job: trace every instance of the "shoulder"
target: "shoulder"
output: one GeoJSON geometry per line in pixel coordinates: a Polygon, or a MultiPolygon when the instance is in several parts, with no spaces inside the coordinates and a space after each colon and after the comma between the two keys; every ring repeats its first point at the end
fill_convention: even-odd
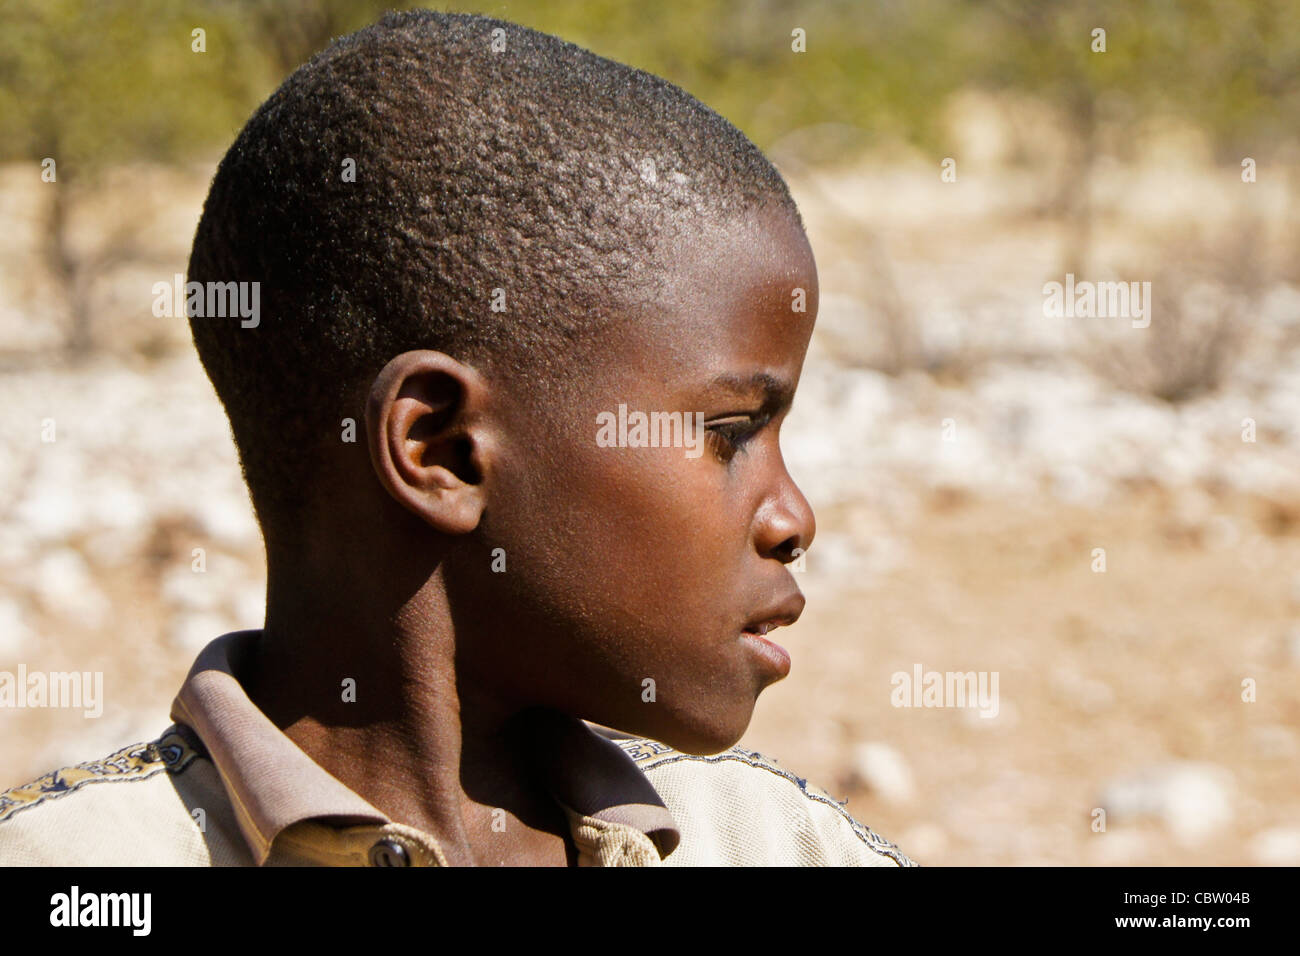
{"type": "Polygon", "coordinates": [[[665,862],[669,865],[845,865],[916,866],[897,846],[851,816],[841,801],[766,755],[737,746],[715,755],[687,755],[655,740],[624,737],[612,739],[643,770],[677,821],[683,837],[678,849],[665,862]]]}
{"type": "Polygon", "coordinates": [[[195,821],[177,791],[176,778],[199,763],[208,764],[198,742],[178,725],[171,726],[156,740],[128,745],[103,758],[54,770],[35,780],[0,793],[0,865],[125,864],[155,861],[144,839],[148,836],[177,837],[195,829],[195,821]]]}

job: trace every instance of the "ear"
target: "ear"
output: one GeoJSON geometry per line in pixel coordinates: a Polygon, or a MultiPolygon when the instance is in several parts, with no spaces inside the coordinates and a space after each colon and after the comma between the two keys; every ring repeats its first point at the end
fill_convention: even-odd
{"type": "Polygon", "coordinates": [[[438,351],[422,350],[403,353],[392,359],[373,381],[366,405],[367,440],[373,466],[382,485],[398,502],[441,532],[462,535],[476,529],[486,505],[483,477],[488,463],[490,443],[486,418],[487,385],[477,371],[438,351]]]}

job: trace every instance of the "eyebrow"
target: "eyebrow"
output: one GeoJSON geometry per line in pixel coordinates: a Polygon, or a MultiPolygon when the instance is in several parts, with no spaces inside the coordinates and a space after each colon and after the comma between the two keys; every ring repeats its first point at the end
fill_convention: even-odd
{"type": "Polygon", "coordinates": [[[746,375],[735,373],[723,373],[712,379],[706,387],[710,390],[725,390],[741,396],[750,396],[756,391],[763,393],[764,409],[775,412],[788,407],[792,402],[795,390],[793,385],[784,379],[766,372],[761,371],[746,375]]]}

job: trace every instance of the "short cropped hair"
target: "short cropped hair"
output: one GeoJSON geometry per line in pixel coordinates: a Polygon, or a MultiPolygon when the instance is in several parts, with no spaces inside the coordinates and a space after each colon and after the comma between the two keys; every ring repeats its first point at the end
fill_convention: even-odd
{"type": "Polygon", "coordinates": [[[688,223],[776,204],[803,223],[782,176],[742,132],[682,89],[652,74],[618,63],[541,32],[485,16],[418,11],[395,14],[336,42],[293,73],[250,119],[216,170],[195,237],[188,268],[190,282],[258,282],[260,310],[256,323],[199,315],[189,317],[197,353],[230,419],[245,478],[264,531],[294,527],[310,471],[330,443],[341,441],[346,416],[363,430],[364,390],[391,357],[412,349],[437,349],[491,374],[508,373],[534,384],[540,398],[577,374],[581,346],[594,331],[659,288],[663,251],[688,223]]]}

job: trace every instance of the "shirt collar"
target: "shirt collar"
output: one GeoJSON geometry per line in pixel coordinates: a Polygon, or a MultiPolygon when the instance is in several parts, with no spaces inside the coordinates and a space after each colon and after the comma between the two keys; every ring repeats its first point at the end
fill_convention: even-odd
{"type": "MultiPolygon", "coordinates": [[[[227,790],[239,827],[257,864],[265,864],[277,835],[294,825],[308,820],[338,826],[392,824],[389,818],[311,759],[252,703],[237,679],[249,652],[261,637],[260,629],[223,634],[201,651],[173,704],[170,718],[193,729],[203,743],[227,790]]],[[[566,815],[580,850],[597,835],[635,831],[649,838],[662,859],[675,849],[681,837],[674,819],[645,775],[619,746],[583,721],[553,711],[541,711],[531,726],[534,763],[542,781],[566,815]]]]}

